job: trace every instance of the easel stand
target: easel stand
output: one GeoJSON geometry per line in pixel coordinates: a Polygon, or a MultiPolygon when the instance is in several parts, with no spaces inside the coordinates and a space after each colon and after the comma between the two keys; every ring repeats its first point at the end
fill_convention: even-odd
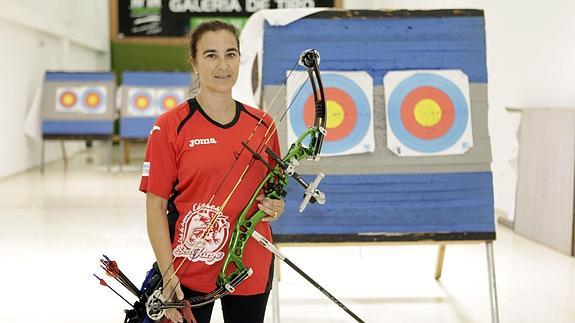
{"type": "Polygon", "coordinates": [[[99,140],[106,141],[108,145],[107,172],[111,172],[111,167],[113,152],[113,135],[44,135],[42,139],[41,148],[41,159],[40,170],[42,174],[44,172],[45,160],[45,140],[60,140],[61,149],[62,153],[62,157],[64,165],[64,169],[68,169],[68,160],[64,141],[69,140],[82,140],[86,141],[91,140],[99,140]]]}
{"type": "MultiPolygon", "coordinates": [[[[492,323],[499,323],[499,315],[497,294],[494,259],[493,246],[493,240],[485,241],[487,264],[490,298],[491,319],[492,323]]],[[[278,289],[279,285],[279,267],[282,261],[276,257],[274,267],[274,273],[272,291],[273,323],[280,323],[279,300],[279,293],[278,289]]],[[[435,279],[439,280],[442,273],[446,244],[442,243],[438,248],[435,271],[435,279]]]]}
{"type": "MultiPolygon", "coordinates": [[[[487,267],[488,273],[488,277],[490,296],[490,301],[491,315],[492,323],[498,323],[499,321],[498,301],[497,296],[495,269],[493,247],[492,241],[485,241],[486,249],[487,267]]],[[[443,263],[446,245],[444,244],[440,244],[438,250],[436,265],[435,278],[437,280],[441,279],[440,278],[442,273],[443,263]]]]}
{"type": "Polygon", "coordinates": [[[120,141],[120,147],[119,170],[123,172],[123,166],[125,165],[129,165],[131,161],[131,143],[146,143],[147,141],[147,137],[143,138],[120,138],[119,143],[120,141]]]}

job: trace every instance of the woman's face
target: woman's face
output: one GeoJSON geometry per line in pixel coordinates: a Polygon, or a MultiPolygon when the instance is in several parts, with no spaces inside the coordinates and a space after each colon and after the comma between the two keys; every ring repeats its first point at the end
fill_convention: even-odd
{"type": "Polygon", "coordinates": [[[230,92],[238,77],[239,65],[239,51],[235,36],[230,32],[226,30],[222,30],[214,32],[208,32],[204,33],[198,42],[196,56],[193,63],[194,70],[199,74],[201,90],[205,90],[215,92],[230,92]]]}

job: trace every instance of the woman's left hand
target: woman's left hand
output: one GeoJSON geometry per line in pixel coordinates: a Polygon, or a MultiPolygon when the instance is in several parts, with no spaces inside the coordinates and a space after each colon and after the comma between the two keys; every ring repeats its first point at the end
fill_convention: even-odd
{"type": "Polygon", "coordinates": [[[257,207],[268,215],[270,215],[262,219],[262,221],[273,221],[277,220],[284,210],[285,205],[285,201],[282,199],[273,199],[266,197],[262,194],[255,199],[260,202],[257,207]]]}

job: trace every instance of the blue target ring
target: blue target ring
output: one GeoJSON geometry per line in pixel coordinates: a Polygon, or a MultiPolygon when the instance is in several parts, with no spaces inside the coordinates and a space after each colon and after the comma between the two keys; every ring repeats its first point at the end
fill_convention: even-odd
{"type": "MultiPolygon", "coordinates": [[[[322,151],[327,154],[336,153],[350,149],[357,145],[364,138],[368,131],[371,120],[370,104],[362,89],[354,82],[348,78],[337,74],[326,74],[321,76],[324,88],[334,87],[345,92],[351,97],[355,104],[357,111],[357,117],[356,124],[351,132],[345,137],[336,141],[324,141],[322,151]]],[[[301,92],[292,102],[292,108],[290,108],[290,121],[292,129],[295,134],[302,134],[307,128],[304,119],[304,113],[305,103],[309,96],[313,96],[313,92],[308,79],[295,93],[301,92]]],[[[325,100],[331,100],[327,96],[325,100]]]]}
{"type": "Polygon", "coordinates": [[[462,136],[467,128],[469,117],[469,108],[465,97],[459,88],[453,82],[446,78],[435,74],[425,73],[420,73],[409,77],[404,80],[395,88],[390,97],[389,101],[388,112],[389,124],[393,133],[401,143],[414,150],[426,153],[433,153],[442,151],[454,145],[462,136]],[[402,104],[408,94],[414,90],[423,86],[434,87],[445,93],[451,100],[454,106],[455,115],[452,127],[442,136],[438,138],[430,140],[426,140],[418,138],[411,134],[404,126],[401,117],[401,110],[402,104]]]}

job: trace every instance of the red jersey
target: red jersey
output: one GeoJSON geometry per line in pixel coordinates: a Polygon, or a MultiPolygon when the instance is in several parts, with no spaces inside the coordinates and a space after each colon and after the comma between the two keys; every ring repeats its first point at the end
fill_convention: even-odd
{"type": "MultiPolygon", "coordinates": [[[[254,150],[260,145],[269,128],[267,145],[279,155],[279,144],[275,127],[270,117],[260,110],[236,102],[236,116],[229,124],[222,125],[209,117],[194,98],[165,113],[158,118],[149,135],[140,187],[141,192],[149,192],[168,200],[168,214],[175,269],[185,260],[177,274],[182,285],[190,289],[201,292],[210,292],[216,288],[216,279],[222,268],[237,218],[267,173],[267,169],[261,161],[254,161],[221,213],[217,212],[252,159],[248,150],[243,148],[242,141],[247,141],[261,118],[262,122],[248,143],[254,150]],[[211,223],[214,227],[206,237],[200,252],[193,250],[204,231],[211,223]]],[[[243,256],[245,266],[253,269],[253,275],[236,288],[235,295],[251,295],[265,292],[271,261],[271,254],[251,238],[247,243],[243,256]]],[[[260,222],[255,229],[271,241],[271,230],[268,222],[260,222]]],[[[249,214],[256,213],[259,201],[254,201],[249,214]]],[[[271,163],[276,164],[263,151],[261,155],[271,163]]]]}

